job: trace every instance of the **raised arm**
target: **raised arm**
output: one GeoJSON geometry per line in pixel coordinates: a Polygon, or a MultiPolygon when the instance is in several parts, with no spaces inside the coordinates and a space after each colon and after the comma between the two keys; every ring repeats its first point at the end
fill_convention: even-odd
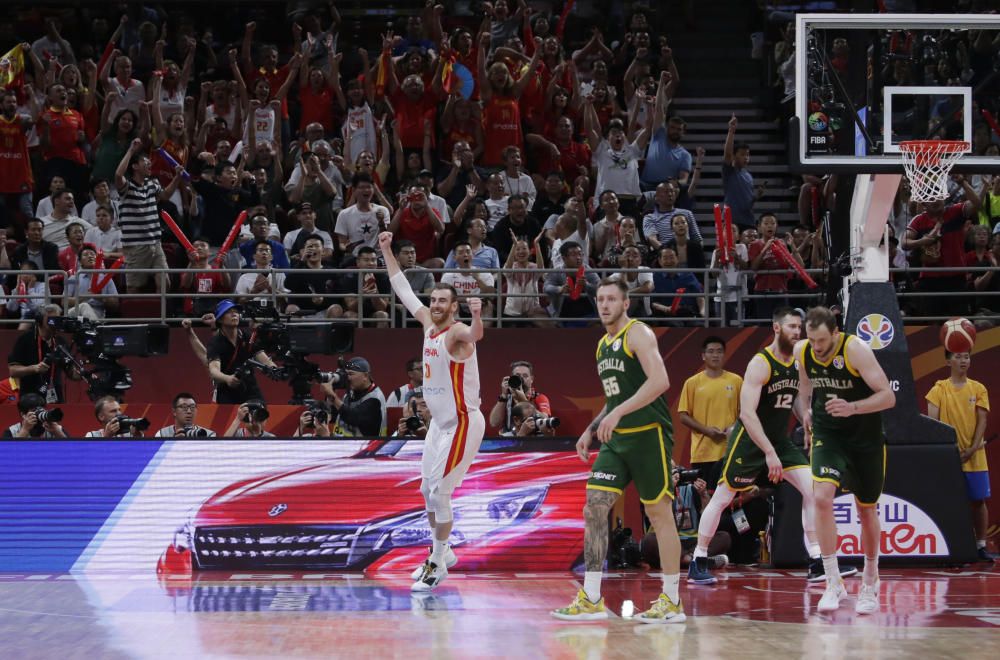
{"type": "Polygon", "coordinates": [[[541,58],[542,46],[542,38],[535,37],[535,52],[529,64],[527,69],[521,77],[515,83],[512,89],[512,95],[515,99],[519,99],[526,88],[532,81],[541,58]]]}
{"type": "Polygon", "coordinates": [[[142,146],[143,142],[140,138],[135,138],[119,163],[115,172],[115,186],[120,192],[126,187],[127,183],[126,179],[130,160],[139,150],[142,146]]]}
{"type": "Polygon", "coordinates": [[[422,304],[413,291],[405,275],[402,271],[395,256],[392,251],[392,232],[382,232],[378,237],[378,241],[386,266],[392,288],[397,297],[407,310],[425,327],[432,323],[430,312],[426,306],[422,304]]]}
{"type": "Polygon", "coordinates": [[[485,103],[491,99],[493,93],[492,86],[488,78],[486,64],[487,53],[490,43],[490,34],[488,30],[480,35],[479,44],[477,51],[477,61],[478,75],[477,80],[479,87],[481,100],[485,103]]]}
{"type": "Polygon", "coordinates": [[[458,323],[453,326],[449,332],[448,340],[456,342],[461,342],[473,344],[481,340],[484,334],[484,328],[481,316],[482,306],[481,298],[475,297],[467,299],[466,303],[470,311],[471,317],[471,324],[458,323]]]}
{"type": "Polygon", "coordinates": [[[724,145],[723,165],[731,165],[734,157],[733,148],[735,133],[737,126],[737,119],[734,112],[728,123],[728,130],[724,145]]]}
{"type": "Polygon", "coordinates": [[[251,21],[246,24],[243,39],[241,45],[241,63],[244,71],[248,73],[253,70],[252,51],[252,44],[256,26],[256,22],[251,21]]]}
{"type": "MultiPolygon", "coordinates": [[[[295,80],[297,70],[300,61],[304,59],[300,53],[295,53],[290,59],[287,65],[288,72],[285,80],[277,92],[274,98],[280,101],[285,99],[295,80]]],[[[276,125],[280,124],[280,111],[277,115],[276,125]]]]}

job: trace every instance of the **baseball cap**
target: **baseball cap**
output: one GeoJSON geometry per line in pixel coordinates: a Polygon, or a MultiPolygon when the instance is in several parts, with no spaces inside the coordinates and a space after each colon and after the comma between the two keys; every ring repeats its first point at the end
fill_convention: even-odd
{"type": "Polygon", "coordinates": [[[309,202],[301,202],[298,207],[298,211],[309,210],[314,210],[313,205],[309,202]]]}
{"type": "Polygon", "coordinates": [[[345,363],[345,370],[352,371],[363,373],[370,373],[371,370],[369,362],[363,357],[353,357],[345,363]]]}
{"type": "Polygon", "coordinates": [[[238,309],[238,305],[231,299],[224,299],[218,303],[215,309],[215,318],[218,320],[229,311],[235,308],[238,309]]]}
{"type": "Polygon", "coordinates": [[[418,178],[428,177],[429,178],[433,178],[433,174],[431,170],[427,169],[421,169],[418,174],[418,178]]]}

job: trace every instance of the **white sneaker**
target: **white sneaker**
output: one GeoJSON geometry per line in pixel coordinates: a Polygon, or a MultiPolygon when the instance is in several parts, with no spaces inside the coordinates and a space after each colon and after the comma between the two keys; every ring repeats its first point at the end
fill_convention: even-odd
{"type": "Polygon", "coordinates": [[[447,568],[428,561],[423,567],[422,573],[418,580],[411,586],[411,591],[418,592],[422,592],[431,591],[443,581],[448,575],[447,568]]]}
{"type": "MultiPolygon", "coordinates": [[[[449,569],[457,564],[457,557],[451,547],[449,546],[445,555],[445,566],[449,569]]],[[[428,563],[429,559],[413,570],[410,575],[411,579],[415,581],[419,580],[424,570],[424,566],[428,563]]]]}
{"type": "Polygon", "coordinates": [[[827,586],[817,606],[817,611],[822,612],[836,611],[839,607],[840,601],[844,599],[847,595],[842,579],[838,579],[827,583],[827,586]]]}
{"type": "Polygon", "coordinates": [[[855,612],[858,614],[871,614],[877,612],[879,608],[879,588],[880,584],[877,580],[874,584],[870,585],[862,584],[855,606],[855,612]]]}

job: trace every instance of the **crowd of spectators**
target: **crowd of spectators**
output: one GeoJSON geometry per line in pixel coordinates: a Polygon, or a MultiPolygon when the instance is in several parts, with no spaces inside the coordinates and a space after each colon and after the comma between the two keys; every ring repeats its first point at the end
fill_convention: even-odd
{"type": "MultiPolygon", "coordinates": [[[[515,325],[585,324],[594,314],[593,287],[602,275],[622,277],[635,295],[632,313],[678,325],[703,316],[764,317],[805,286],[770,248],[780,240],[805,268],[822,269],[828,261],[821,227],[803,202],[801,227],[777,227],[778,216],[753,210],[764,191],[751,174],[751,145],[740,141],[736,116],[718,127],[723,197],[741,234],[733,263],[722,263],[701,233],[712,221],[694,212],[706,151],[684,147],[686,120],[671,109],[683,76],[663,29],[665,7],[631,1],[601,21],[587,19],[589,2],[562,13],[562,3],[499,0],[483,3],[481,17],[429,1],[382,31],[368,18],[349,34],[334,2],[278,16],[276,8],[239,5],[226,17],[204,17],[141,2],[22,12],[9,24],[0,48],[22,53],[25,66],[0,95],[0,227],[0,270],[61,270],[65,275],[10,275],[5,282],[5,314],[26,320],[50,296],[83,317],[143,316],[139,299],[120,295],[170,291],[168,316],[200,316],[225,294],[298,314],[384,326],[403,321],[384,278],[376,235],[388,229],[418,293],[441,279],[489,301],[483,315],[515,325]],[[169,215],[192,244],[186,250],[159,215],[169,215]],[[743,292],[772,296],[737,311],[743,292]],[[88,271],[117,264],[122,268],[111,279],[88,271]],[[182,271],[165,278],[148,271],[168,267],[182,271]],[[235,243],[225,241],[239,219],[242,225],[235,243]]],[[[901,222],[896,214],[899,259],[933,260],[933,246],[955,231],[948,222],[901,222]]],[[[994,227],[1000,184],[984,176],[961,186],[964,219],[994,227]]],[[[795,51],[782,27],[772,23],[777,68],[795,51]]],[[[949,247],[936,263],[966,262],[965,248],[949,247]]],[[[996,263],[989,241],[970,252],[979,263],[996,263]]],[[[969,286],[977,291],[998,290],[1000,278],[978,277],[969,286]]],[[[828,185],[819,177],[803,185],[803,200],[828,185]]],[[[977,133],[977,149],[996,148],[993,135],[977,133]]]]}

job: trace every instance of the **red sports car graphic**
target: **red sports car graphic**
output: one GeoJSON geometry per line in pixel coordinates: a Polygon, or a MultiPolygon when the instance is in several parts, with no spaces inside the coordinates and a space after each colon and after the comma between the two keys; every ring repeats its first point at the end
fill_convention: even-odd
{"type": "MultiPolygon", "coordinates": [[[[201,570],[257,569],[310,570],[410,570],[426,558],[431,539],[422,497],[419,491],[421,443],[402,440],[376,440],[351,457],[253,476],[224,487],[202,503],[178,529],[156,565],[159,575],[175,575],[201,570]]],[[[580,560],[583,547],[583,510],[587,469],[573,451],[512,451],[513,447],[531,446],[515,440],[486,441],[453,500],[455,526],[450,540],[460,558],[459,569],[539,571],[572,569],[580,560]]]]}

